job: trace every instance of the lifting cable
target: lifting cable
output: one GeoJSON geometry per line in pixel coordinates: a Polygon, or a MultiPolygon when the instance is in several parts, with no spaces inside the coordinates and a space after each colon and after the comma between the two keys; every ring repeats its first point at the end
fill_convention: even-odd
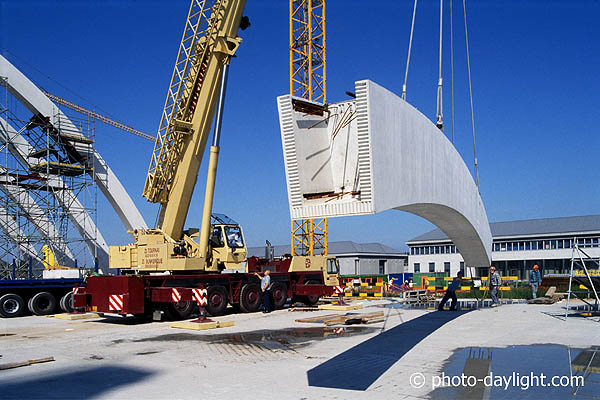
{"type": "Polygon", "coordinates": [[[450,43],[451,65],[451,128],[452,144],[454,144],[454,71],[453,67],[454,63],[453,50],[453,15],[452,6],[453,0],[450,0],[450,43]]]}
{"type": "Polygon", "coordinates": [[[402,99],[406,101],[406,91],[407,79],[409,67],[411,52],[412,43],[416,12],[417,4],[418,0],[414,0],[413,14],[412,19],[411,29],[409,41],[408,53],[406,65],[405,76],[404,83],[402,89],[402,99]]]}
{"type": "Polygon", "coordinates": [[[465,0],[463,0],[463,7],[464,21],[465,31],[466,49],[467,61],[468,73],[469,91],[470,101],[471,115],[472,131],[473,139],[474,159],[475,184],[479,190],[478,162],[477,157],[476,146],[475,131],[474,120],[473,101],[471,79],[470,61],[469,50],[467,24],[466,9],[465,0]]]}
{"type": "Polygon", "coordinates": [[[443,100],[442,95],[442,47],[443,9],[443,0],[440,0],[440,9],[439,48],[439,71],[437,93],[437,105],[436,110],[437,118],[436,125],[443,133],[443,108],[442,104],[443,100]]]}

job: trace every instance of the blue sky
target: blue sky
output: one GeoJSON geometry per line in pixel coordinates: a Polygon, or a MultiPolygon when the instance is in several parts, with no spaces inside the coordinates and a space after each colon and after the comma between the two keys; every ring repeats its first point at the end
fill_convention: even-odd
{"type": "MultiPolygon", "coordinates": [[[[598,105],[600,57],[600,1],[467,1],[468,22],[481,195],[490,221],[595,214],[600,212],[598,105]]],[[[58,95],[98,111],[154,135],[158,125],[189,5],[189,1],[0,1],[0,52],[38,84],[58,95]]],[[[231,216],[243,225],[249,246],[260,246],[267,239],[274,243],[288,243],[290,221],[275,97],[288,92],[288,1],[248,1],[245,12],[253,26],[240,34],[244,40],[230,69],[214,210],[231,216]]],[[[370,79],[399,94],[403,83],[413,1],[409,0],[385,1],[327,1],[327,62],[329,102],[346,99],[356,80],[370,79]]],[[[408,84],[408,100],[433,120],[436,106],[439,1],[419,1],[408,84]]],[[[153,226],[158,208],[140,196],[154,143],[99,123],[96,127],[96,147],[123,182],[149,224],[153,226]]],[[[407,213],[389,211],[377,215],[329,219],[329,241],[380,242],[402,250],[405,241],[434,228],[429,222],[407,213]]],[[[455,94],[455,145],[469,166],[474,167],[468,95],[462,2],[454,0],[455,94]]],[[[122,244],[131,241],[122,224],[105,200],[99,199],[98,225],[109,244],[122,244]]],[[[450,70],[449,1],[445,0],[444,65],[444,111],[446,131],[450,135],[450,70]]],[[[186,226],[200,226],[206,165],[204,161],[186,226]]]]}

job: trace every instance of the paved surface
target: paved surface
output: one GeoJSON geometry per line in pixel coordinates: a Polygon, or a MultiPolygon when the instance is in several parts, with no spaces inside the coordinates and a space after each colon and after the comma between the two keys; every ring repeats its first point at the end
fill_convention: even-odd
{"type": "MultiPolygon", "coordinates": [[[[171,328],[168,322],[142,323],[134,319],[99,318],[91,320],[70,321],[34,316],[15,319],[0,319],[0,364],[53,356],[57,361],[0,371],[0,397],[4,399],[49,398],[133,398],[156,399],[239,398],[318,399],[391,398],[430,398],[432,389],[429,380],[442,372],[449,359],[458,349],[475,346],[481,348],[539,344],[553,344],[579,348],[600,345],[600,323],[581,318],[572,318],[565,322],[551,315],[564,313],[562,303],[550,306],[522,304],[466,312],[441,312],[385,308],[386,322],[366,326],[324,327],[323,324],[295,323],[294,319],[333,312],[290,312],[282,310],[271,313],[228,315],[219,319],[235,320],[235,326],[207,331],[190,331],[171,328]],[[415,373],[422,373],[428,383],[419,389],[411,387],[409,379],[415,373]]],[[[364,301],[364,312],[382,310],[375,306],[389,301],[364,301]]],[[[545,398],[552,398],[552,392],[547,392],[545,398]]]]}

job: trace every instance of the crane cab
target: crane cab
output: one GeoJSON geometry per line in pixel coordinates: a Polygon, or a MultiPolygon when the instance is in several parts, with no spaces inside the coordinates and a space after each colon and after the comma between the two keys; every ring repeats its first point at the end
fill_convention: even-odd
{"type": "Polygon", "coordinates": [[[232,219],[222,214],[212,214],[211,219],[211,231],[209,245],[211,253],[211,259],[209,265],[207,265],[207,270],[212,271],[221,271],[224,269],[239,269],[242,263],[246,261],[246,247],[242,229],[240,225],[232,219]]]}

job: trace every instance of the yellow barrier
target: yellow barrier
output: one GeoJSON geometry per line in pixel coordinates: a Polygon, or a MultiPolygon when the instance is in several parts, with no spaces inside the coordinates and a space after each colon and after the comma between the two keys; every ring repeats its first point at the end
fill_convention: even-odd
{"type": "MultiPolygon", "coordinates": [[[[511,287],[507,286],[501,286],[500,285],[499,290],[507,291],[511,290],[511,287]]],[[[482,291],[488,290],[488,287],[480,287],[479,290],[482,291]]]]}
{"type": "MultiPolygon", "coordinates": [[[[516,276],[508,276],[504,277],[501,277],[502,280],[518,280],[518,277],[516,276]]],[[[481,277],[481,280],[486,280],[489,278],[487,277],[481,277]]]]}

